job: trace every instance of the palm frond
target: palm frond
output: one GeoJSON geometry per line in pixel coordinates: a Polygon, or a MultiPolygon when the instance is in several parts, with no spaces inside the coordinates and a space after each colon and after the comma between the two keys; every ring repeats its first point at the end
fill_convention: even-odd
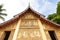
{"type": "Polygon", "coordinates": [[[0,7],[0,9],[4,6],[1,4],[0,7]]]}
{"type": "Polygon", "coordinates": [[[7,14],[5,13],[0,13],[0,15],[7,16],[7,14]]]}
{"type": "Polygon", "coordinates": [[[1,18],[4,22],[5,20],[3,16],[7,16],[7,14],[6,13],[2,13],[2,12],[7,10],[3,9],[3,4],[1,4],[0,7],[0,20],[1,18]]]}
{"type": "Polygon", "coordinates": [[[7,10],[4,9],[0,9],[0,12],[5,11],[7,10]]]}
{"type": "Polygon", "coordinates": [[[1,18],[4,22],[5,21],[4,17],[0,16],[0,20],[1,18]]]}

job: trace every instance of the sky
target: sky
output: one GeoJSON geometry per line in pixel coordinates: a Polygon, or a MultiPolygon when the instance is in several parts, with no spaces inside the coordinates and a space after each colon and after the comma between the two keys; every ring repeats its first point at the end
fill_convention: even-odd
{"type": "MultiPolygon", "coordinates": [[[[4,17],[6,21],[11,19],[12,17],[13,19],[13,16],[23,11],[28,7],[28,6],[30,2],[30,6],[36,11],[46,16],[48,16],[48,14],[51,14],[56,12],[57,2],[60,1],[60,0],[0,0],[0,4],[3,4],[3,8],[7,10],[4,12],[3,10],[3,12],[8,14],[9,15],[5,16],[4,17]]],[[[2,23],[3,22],[0,18],[0,23],[2,23]]]]}

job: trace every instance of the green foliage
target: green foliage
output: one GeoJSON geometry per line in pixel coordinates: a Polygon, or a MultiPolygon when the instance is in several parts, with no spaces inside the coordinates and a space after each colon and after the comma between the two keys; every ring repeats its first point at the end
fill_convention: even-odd
{"type": "Polygon", "coordinates": [[[55,17],[57,16],[55,12],[54,14],[50,14],[47,19],[51,20],[55,17]]]}
{"type": "Polygon", "coordinates": [[[58,2],[57,7],[57,14],[60,15],[60,2],[58,2]]]}
{"type": "Polygon", "coordinates": [[[60,24],[60,16],[56,16],[56,17],[51,20],[54,22],[60,24]]]}
{"type": "Polygon", "coordinates": [[[1,8],[3,8],[3,5],[0,5],[0,20],[1,18],[4,22],[5,20],[3,16],[8,16],[6,15],[8,14],[4,13],[1,12],[6,10],[1,8]]]}
{"type": "Polygon", "coordinates": [[[57,7],[57,12],[52,14],[48,15],[47,19],[48,19],[58,24],[60,24],[60,2],[58,2],[57,7]]]}

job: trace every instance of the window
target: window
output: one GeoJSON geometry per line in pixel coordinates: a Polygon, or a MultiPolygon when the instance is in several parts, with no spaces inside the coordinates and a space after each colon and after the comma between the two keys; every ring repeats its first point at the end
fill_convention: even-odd
{"type": "Polygon", "coordinates": [[[12,31],[5,31],[5,36],[4,40],[8,40],[9,36],[11,32],[12,31]]]}
{"type": "Polygon", "coordinates": [[[48,31],[49,34],[52,40],[57,40],[56,37],[56,35],[54,31],[48,31]]]}

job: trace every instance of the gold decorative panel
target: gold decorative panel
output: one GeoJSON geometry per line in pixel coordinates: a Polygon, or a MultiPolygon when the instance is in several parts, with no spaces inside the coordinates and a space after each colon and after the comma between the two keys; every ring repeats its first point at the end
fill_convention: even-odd
{"type": "Polygon", "coordinates": [[[40,29],[20,29],[17,37],[17,40],[42,40],[40,31],[38,30],[40,29]]]}
{"type": "Polygon", "coordinates": [[[22,20],[20,25],[22,25],[19,27],[25,27],[23,28],[28,27],[26,28],[31,27],[37,27],[38,25],[38,24],[37,20],[25,19],[23,20],[22,20]]]}
{"type": "Polygon", "coordinates": [[[38,18],[34,15],[32,14],[34,13],[27,13],[20,19],[36,19],[38,18]]]}

